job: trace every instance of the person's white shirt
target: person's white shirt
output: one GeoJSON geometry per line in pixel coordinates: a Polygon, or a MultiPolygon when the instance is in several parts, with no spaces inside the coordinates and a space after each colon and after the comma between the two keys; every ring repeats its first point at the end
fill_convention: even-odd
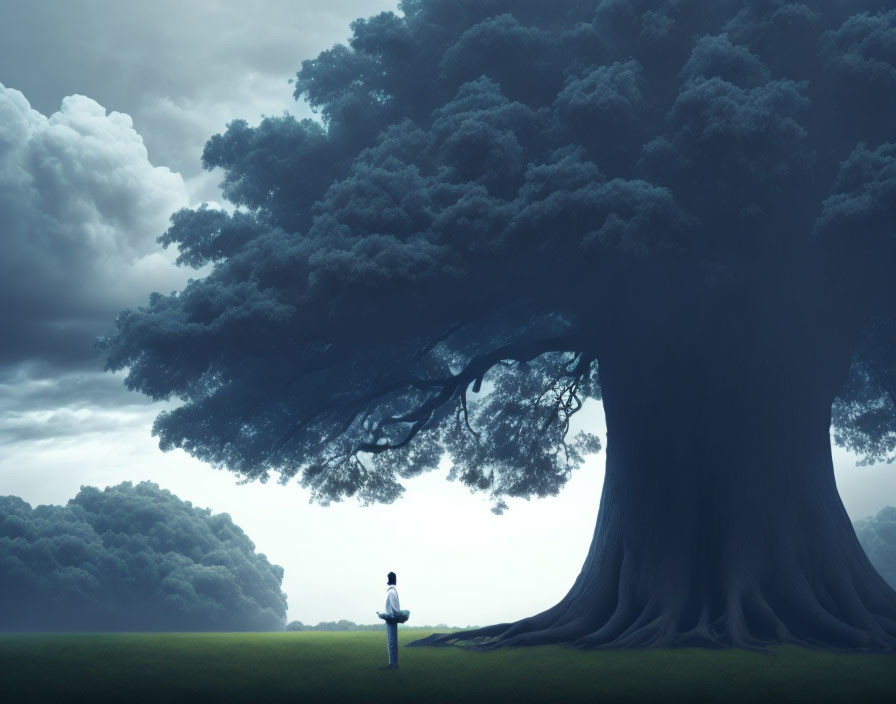
{"type": "Polygon", "coordinates": [[[400,611],[400,605],[396,585],[389,585],[387,591],[387,598],[385,608],[385,612],[388,614],[392,614],[400,611]]]}

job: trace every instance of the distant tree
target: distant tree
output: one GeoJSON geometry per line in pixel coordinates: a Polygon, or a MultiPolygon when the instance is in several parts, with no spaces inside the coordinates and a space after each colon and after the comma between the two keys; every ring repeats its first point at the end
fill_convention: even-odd
{"type": "Polygon", "coordinates": [[[896,594],[869,564],[835,489],[829,434],[870,461],[892,460],[896,449],[896,85],[896,10],[891,0],[402,0],[399,11],[353,22],[351,39],[302,64],[294,93],[319,112],[320,121],[267,117],[257,128],[237,119],[205,145],[203,165],[224,170],[223,193],[239,209],[231,215],[208,208],[178,212],[160,242],[178,247],[180,263],[213,270],[178,293],[151,296],[148,306],[119,314],[116,331],[104,342],[109,370],[128,369],[128,388],[183,404],[160,414],[153,427],[163,449],[179,448],[249,479],[296,478],[322,503],[353,496],[365,502],[391,502],[403,492],[401,482],[452,459],[451,477],[492,495],[499,512],[504,498],[554,495],[599,442],[592,434],[569,435],[570,420],[588,398],[602,400],[607,420],[607,467],[597,526],[581,573],[565,599],[537,616],[426,642],[491,636],[493,646],[569,642],[584,646],[761,645],[784,642],[845,649],[896,646],[896,594]]]}
{"type": "Polygon", "coordinates": [[[364,631],[385,630],[384,624],[368,624],[360,625],[348,620],[343,620],[336,622],[320,622],[315,626],[306,625],[299,621],[292,621],[286,627],[286,631],[364,631]]]}
{"type": "Polygon", "coordinates": [[[16,496],[0,496],[0,630],[281,630],[285,622],[286,598],[280,588],[284,569],[270,563],[226,513],[212,515],[208,509],[199,509],[151,483],[125,483],[102,490],[86,486],[65,506],[31,506],[16,496]]]}
{"type": "Polygon", "coordinates": [[[875,517],[871,517],[855,522],[856,535],[871,562],[883,578],[889,583],[891,587],[896,588],[896,507],[888,506],[879,511],[875,517]]]}
{"type": "Polygon", "coordinates": [[[343,619],[337,622],[320,622],[314,628],[314,630],[323,631],[346,631],[359,630],[359,626],[355,623],[348,620],[343,619]]]}

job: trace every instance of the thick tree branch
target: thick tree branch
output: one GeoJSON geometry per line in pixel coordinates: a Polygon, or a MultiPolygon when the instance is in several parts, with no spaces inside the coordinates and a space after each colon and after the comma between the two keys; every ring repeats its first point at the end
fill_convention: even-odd
{"type": "Polygon", "coordinates": [[[473,358],[459,373],[440,379],[407,378],[390,383],[355,399],[325,404],[306,416],[285,434],[273,449],[275,453],[318,417],[337,408],[361,409],[402,389],[439,389],[438,393],[404,415],[387,418],[380,424],[379,429],[386,425],[411,423],[411,427],[406,435],[398,442],[363,442],[356,445],[351,452],[368,452],[379,453],[404,447],[422,430],[428,425],[437,411],[473,382],[478,388],[488,370],[503,361],[528,362],[548,352],[562,352],[576,347],[577,338],[567,335],[528,342],[509,344],[473,358]]]}

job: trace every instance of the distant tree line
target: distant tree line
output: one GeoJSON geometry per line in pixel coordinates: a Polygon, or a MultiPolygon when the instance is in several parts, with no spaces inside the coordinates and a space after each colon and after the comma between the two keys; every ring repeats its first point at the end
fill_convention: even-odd
{"type": "Polygon", "coordinates": [[[103,490],[85,486],[66,506],[44,505],[34,508],[17,496],[0,496],[0,630],[136,630],[159,631],[210,630],[283,630],[286,619],[286,597],[281,588],[283,568],[271,564],[227,514],[213,514],[207,509],[196,508],[153,483],[145,482],[135,485],[128,482],[103,490]]]}
{"type": "MultiPolygon", "coordinates": [[[[291,621],[286,627],[286,631],[374,631],[385,630],[385,623],[373,624],[359,624],[345,619],[337,621],[320,622],[315,626],[307,625],[299,621],[291,621]]],[[[402,628],[406,628],[424,630],[436,629],[437,630],[450,630],[458,628],[441,623],[434,626],[405,626],[403,623],[402,628]]],[[[468,626],[465,628],[471,628],[474,626],[468,626]]]]}
{"type": "Polygon", "coordinates": [[[337,621],[320,622],[315,626],[307,625],[299,621],[291,621],[286,627],[286,631],[365,631],[384,630],[384,624],[374,624],[362,625],[345,619],[337,621]]]}

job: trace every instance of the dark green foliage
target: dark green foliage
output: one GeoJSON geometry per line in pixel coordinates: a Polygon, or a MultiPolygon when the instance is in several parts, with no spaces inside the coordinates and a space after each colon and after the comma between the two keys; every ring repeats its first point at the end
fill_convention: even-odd
{"type": "Polygon", "coordinates": [[[889,1],[658,0],[403,0],[399,11],[355,21],[351,39],[302,64],[294,92],[320,113],[322,123],[270,117],[254,128],[239,120],[207,142],[203,164],[225,169],[224,194],[246,209],[231,216],[202,209],[177,213],[161,243],[179,245],[183,264],[215,264],[209,276],[118,317],[116,332],[103,341],[109,370],[128,369],[127,385],[154,398],[178,397],[184,404],[159,416],[154,427],[163,449],[178,448],[251,479],[298,478],[316,500],[392,501],[402,493],[401,480],[435,468],[447,451],[455,467],[452,476],[494,498],[554,494],[597,443],[595,437],[567,438],[568,420],[585,398],[598,396],[597,367],[610,350],[654,346],[657,367],[672,351],[755,373],[736,394],[765,386],[833,399],[853,369],[834,414],[838,440],[874,460],[893,456],[893,336],[860,334],[872,318],[885,327],[894,317],[894,97],[896,12],[889,1]]]}
{"type": "Polygon", "coordinates": [[[879,317],[871,322],[864,331],[852,366],[851,373],[834,404],[832,410],[836,442],[861,455],[860,464],[866,465],[880,461],[891,463],[896,459],[896,364],[892,352],[896,345],[896,317],[879,317]]]}
{"type": "Polygon", "coordinates": [[[86,486],[65,506],[39,506],[33,509],[17,496],[0,497],[0,630],[282,630],[285,621],[286,599],[280,588],[284,569],[270,563],[226,513],[212,515],[209,510],[196,508],[154,484],[126,482],[103,491],[86,486]]]}
{"type": "Polygon", "coordinates": [[[896,507],[886,506],[877,515],[856,522],[855,527],[857,536],[873,565],[880,574],[892,587],[896,590],[896,507]]]}

